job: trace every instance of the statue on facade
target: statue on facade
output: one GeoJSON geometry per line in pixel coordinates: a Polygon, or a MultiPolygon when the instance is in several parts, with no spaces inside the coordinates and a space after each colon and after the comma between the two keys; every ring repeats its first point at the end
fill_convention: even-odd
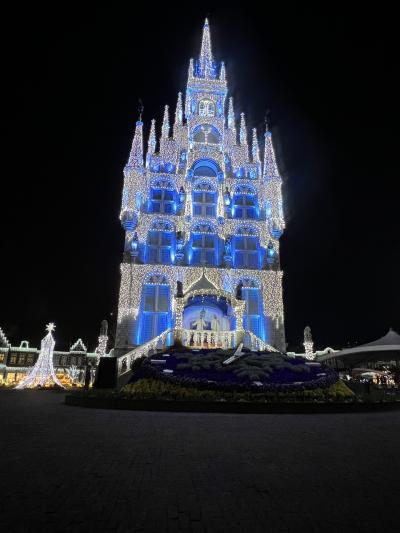
{"type": "Polygon", "coordinates": [[[183,297],[183,283],[181,281],[177,281],[176,297],[181,298],[183,297]]]}
{"type": "Polygon", "coordinates": [[[240,281],[236,288],[236,299],[241,300],[242,300],[242,293],[243,285],[242,281],[240,281]]]}
{"type": "Polygon", "coordinates": [[[204,308],[200,311],[199,316],[194,322],[193,325],[194,325],[194,329],[199,330],[204,330],[208,329],[209,323],[205,319],[206,312],[204,308]]]}
{"type": "Polygon", "coordinates": [[[225,256],[230,256],[231,254],[231,237],[227,236],[225,240],[224,246],[224,250],[225,256]]]}
{"type": "Polygon", "coordinates": [[[212,319],[211,322],[211,330],[214,331],[219,331],[220,329],[220,322],[216,315],[214,314],[212,319]]]}

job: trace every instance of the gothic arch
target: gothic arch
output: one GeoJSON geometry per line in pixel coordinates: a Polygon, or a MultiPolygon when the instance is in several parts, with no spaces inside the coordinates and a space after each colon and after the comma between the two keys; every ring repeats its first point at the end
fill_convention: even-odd
{"type": "Polygon", "coordinates": [[[234,231],[235,235],[242,236],[250,236],[259,237],[259,228],[256,226],[252,224],[244,223],[238,223],[235,227],[234,231]]]}
{"type": "Polygon", "coordinates": [[[153,177],[150,182],[150,187],[153,188],[158,189],[162,189],[175,190],[176,186],[174,182],[171,178],[167,177],[153,177]]]}
{"type": "Polygon", "coordinates": [[[191,168],[194,176],[207,177],[217,177],[221,170],[221,169],[217,162],[212,159],[208,158],[202,158],[197,160],[193,163],[191,168]]]}
{"type": "Polygon", "coordinates": [[[175,232],[175,224],[169,220],[161,218],[158,218],[153,221],[152,222],[149,228],[150,231],[162,231],[175,232]]]}
{"type": "Polygon", "coordinates": [[[192,224],[191,228],[191,232],[204,233],[217,234],[217,229],[216,225],[206,220],[199,220],[192,224]]]}
{"type": "Polygon", "coordinates": [[[196,178],[193,184],[193,190],[198,191],[217,192],[216,186],[215,185],[210,179],[204,178],[196,178]]]}

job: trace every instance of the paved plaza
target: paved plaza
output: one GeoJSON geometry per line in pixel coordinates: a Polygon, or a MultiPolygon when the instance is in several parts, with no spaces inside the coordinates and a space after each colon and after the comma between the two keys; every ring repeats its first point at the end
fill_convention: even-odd
{"type": "Polygon", "coordinates": [[[0,391],[1,428],[0,527],[1,532],[70,532],[135,531],[162,532],[166,531],[209,532],[373,532],[398,530],[400,501],[400,412],[309,415],[253,415],[137,412],[78,408],[63,405],[65,393],[37,391],[0,391]]]}

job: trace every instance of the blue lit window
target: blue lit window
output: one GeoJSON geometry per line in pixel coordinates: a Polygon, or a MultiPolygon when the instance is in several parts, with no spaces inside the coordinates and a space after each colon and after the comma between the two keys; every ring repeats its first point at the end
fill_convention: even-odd
{"type": "Polygon", "coordinates": [[[242,288],[242,296],[245,302],[245,311],[243,319],[244,328],[253,332],[257,336],[261,338],[264,337],[262,329],[262,303],[261,292],[259,288],[249,287],[251,288],[242,288]]]}
{"type": "Polygon", "coordinates": [[[216,235],[207,233],[193,233],[192,236],[191,249],[192,247],[192,259],[191,263],[194,265],[205,266],[215,266],[216,262],[217,247],[216,244],[216,235]]]}
{"type": "Polygon", "coordinates": [[[195,216],[216,217],[216,193],[213,191],[206,191],[203,190],[199,191],[193,191],[193,213],[195,216]]]}
{"type": "Polygon", "coordinates": [[[256,196],[247,194],[235,194],[233,201],[233,214],[234,218],[253,219],[257,218],[257,207],[256,196]]]}
{"type": "Polygon", "coordinates": [[[205,99],[200,101],[199,106],[199,114],[200,116],[213,117],[215,116],[215,108],[214,104],[211,100],[205,99]]]}
{"type": "Polygon", "coordinates": [[[234,256],[234,264],[236,268],[242,268],[259,269],[259,263],[258,237],[254,236],[236,236],[234,239],[234,247],[235,251],[234,256]]]}
{"type": "Polygon", "coordinates": [[[143,286],[142,299],[142,312],[140,317],[141,323],[139,339],[140,337],[140,343],[147,342],[164,331],[169,327],[169,312],[170,290],[169,285],[162,285],[146,284],[143,286]]]}
{"type": "Polygon", "coordinates": [[[174,191],[167,189],[156,189],[152,188],[150,192],[151,212],[155,213],[172,214],[174,213],[174,191]]]}
{"type": "Polygon", "coordinates": [[[173,236],[172,232],[160,231],[149,231],[148,237],[147,256],[147,263],[166,264],[171,264],[171,254],[173,242],[173,236]]]}

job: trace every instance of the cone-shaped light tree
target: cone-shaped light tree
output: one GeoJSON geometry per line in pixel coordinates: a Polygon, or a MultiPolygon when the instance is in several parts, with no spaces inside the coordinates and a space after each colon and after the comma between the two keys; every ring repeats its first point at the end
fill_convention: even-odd
{"type": "Polygon", "coordinates": [[[56,327],[53,323],[49,323],[46,327],[48,334],[41,340],[41,347],[38,359],[33,367],[26,377],[17,385],[16,389],[20,389],[40,387],[47,387],[57,385],[63,388],[63,386],[55,374],[53,362],[53,355],[55,343],[52,333],[56,327]]]}

